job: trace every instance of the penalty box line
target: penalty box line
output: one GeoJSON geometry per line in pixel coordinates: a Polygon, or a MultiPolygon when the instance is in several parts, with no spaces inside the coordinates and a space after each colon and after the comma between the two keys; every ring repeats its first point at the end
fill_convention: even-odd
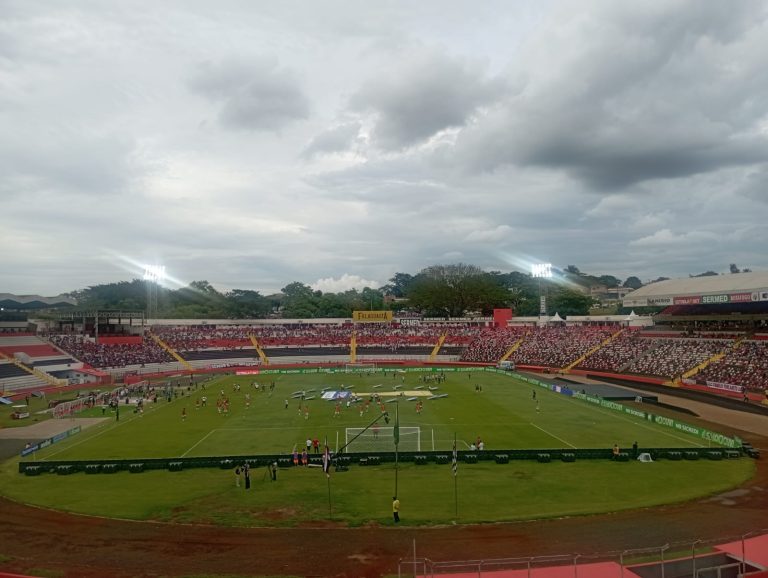
{"type": "Polygon", "coordinates": [[[270,430],[278,430],[282,431],[287,430],[302,430],[306,428],[306,426],[297,426],[293,427],[258,427],[236,428],[215,428],[211,430],[179,457],[185,457],[209,437],[216,432],[235,431],[241,431],[248,432],[270,430]]]}

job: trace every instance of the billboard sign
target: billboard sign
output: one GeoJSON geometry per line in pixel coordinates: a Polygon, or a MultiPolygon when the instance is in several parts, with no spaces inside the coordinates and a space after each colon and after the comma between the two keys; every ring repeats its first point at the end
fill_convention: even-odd
{"type": "Polygon", "coordinates": [[[392,311],[353,311],[353,322],[371,322],[376,323],[391,322],[393,318],[393,314],[392,311]]]}

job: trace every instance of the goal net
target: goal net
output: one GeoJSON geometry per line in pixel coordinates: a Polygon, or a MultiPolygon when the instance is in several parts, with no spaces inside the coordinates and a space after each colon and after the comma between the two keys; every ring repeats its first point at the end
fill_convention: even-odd
{"type": "Polygon", "coordinates": [[[345,373],[372,373],[376,372],[377,367],[375,363],[347,363],[344,368],[345,373]]]}
{"type": "MultiPolygon", "coordinates": [[[[394,427],[380,427],[376,430],[374,426],[363,432],[364,428],[346,428],[346,436],[345,443],[348,444],[345,451],[352,453],[375,452],[391,452],[395,450],[393,433],[394,427]]],[[[408,452],[415,451],[421,451],[420,440],[420,426],[399,426],[399,438],[398,451],[408,452]]]]}

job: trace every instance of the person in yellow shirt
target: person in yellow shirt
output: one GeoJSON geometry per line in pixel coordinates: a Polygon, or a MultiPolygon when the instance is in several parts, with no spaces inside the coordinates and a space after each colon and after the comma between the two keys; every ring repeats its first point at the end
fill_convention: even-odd
{"type": "Polygon", "coordinates": [[[395,523],[399,523],[400,519],[399,515],[400,507],[400,503],[399,499],[395,496],[393,497],[392,508],[394,521],[395,523]]]}

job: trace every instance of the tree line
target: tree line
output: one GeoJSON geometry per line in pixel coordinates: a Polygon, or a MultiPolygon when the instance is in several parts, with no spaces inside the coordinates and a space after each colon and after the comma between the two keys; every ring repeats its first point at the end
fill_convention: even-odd
{"type": "MultiPolygon", "coordinates": [[[[537,279],[528,274],[516,272],[485,271],[471,264],[431,265],[415,274],[396,272],[382,288],[352,289],[336,293],[319,291],[297,280],[285,286],[280,293],[268,295],[249,289],[218,290],[205,280],[191,282],[187,287],[176,289],[156,286],[158,317],[199,319],[212,318],[349,318],[355,310],[406,310],[432,317],[459,317],[469,314],[490,315],[494,308],[512,308],[516,316],[535,316],[539,314],[539,296],[545,295],[549,316],[557,312],[563,316],[588,314],[593,302],[588,290],[590,286],[601,285],[610,288],[621,286],[635,288],[643,285],[637,277],[630,277],[623,281],[611,275],[594,276],[583,273],[575,266],[570,265],[564,269],[553,269],[553,279],[537,279]]],[[[78,309],[102,309],[143,310],[147,308],[147,282],[139,279],[96,285],[71,293],[78,302],[78,309]]]]}

